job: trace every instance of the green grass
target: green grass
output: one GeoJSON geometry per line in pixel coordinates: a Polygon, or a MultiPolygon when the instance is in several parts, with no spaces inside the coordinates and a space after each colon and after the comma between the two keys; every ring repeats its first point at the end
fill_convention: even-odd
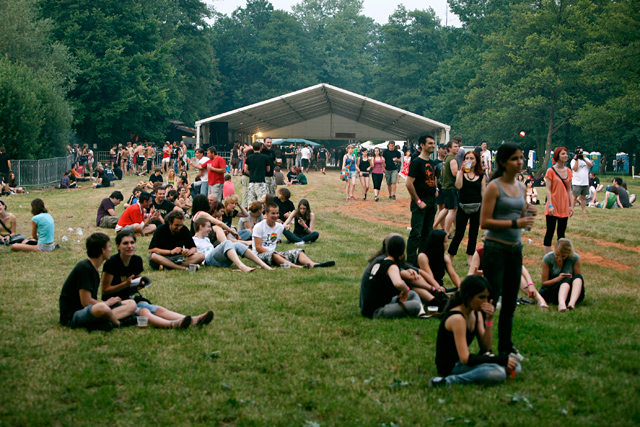
{"type": "MultiPolygon", "coordinates": [[[[488,388],[475,386],[428,390],[428,379],[436,374],[434,360],[437,322],[417,320],[373,321],[361,317],[358,309],[359,281],[368,257],[379,248],[382,238],[391,230],[407,235],[405,211],[383,197],[377,205],[372,201],[358,212],[347,209],[336,173],[325,176],[310,173],[308,187],[292,187],[294,203],[306,196],[316,214],[320,240],[306,249],[312,260],[337,260],[336,268],[313,271],[258,271],[245,275],[226,269],[207,268],[193,275],[183,272],[147,272],[154,284],[143,293],[154,302],[185,314],[200,314],[211,307],[217,316],[207,328],[182,331],[128,328],[107,333],[65,329],[58,324],[58,298],[63,281],[76,263],[84,258],[83,239],[66,229],[82,227],[85,237],[94,230],[96,207],[109,190],[47,191],[3,198],[19,219],[19,232],[28,233],[30,199],[41,196],[56,220],[58,243],[65,234],[72,239],[52,254],[15,254],[0,246],[1,283],[0,293],[0,425],[284,425],[288,426],[539,425],[637,425],[640,421],[640,334],[638,326],[638,253],[627,248],[599,245],[598,241],[617,242],[632,248],[640,245],[639,209],[589,210],[586,217],[579,212],[570,220],[567,235],[575,242],[577,253],[601,257],[605,262],[585,263],[586,301],[572,313],[544,312],[532,306],[517,308],[513,340],[527,358],[521,375],[501,386],[488,388]],[[610,259],[630,267],[620,272],[605,265],[610,259]],[[369,218],[390,219],[404,226],[385,225],[369,218]]],[[[535,281],[539,284],[543,217],[538,218],[525,246],[525,257],[535,281]]],[[[135,182],[130,178],[115,185],[127,196],[135,182]]],[[[138,254],[144,257],[150,237],[138,239],[138,254]]],[[[467,272],[462,255],[453,261],[461,276],[467,272]]],[[[640,193],[640,185],[629,180],[631,192],[640,193]]],[[[400,186],[399,199],[406,199],[406,191],[400,186]]]]}

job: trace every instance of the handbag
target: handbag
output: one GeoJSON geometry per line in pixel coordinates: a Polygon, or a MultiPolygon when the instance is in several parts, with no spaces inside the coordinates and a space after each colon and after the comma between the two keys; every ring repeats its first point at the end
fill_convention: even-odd
{"type": "Polygon", "coordinates": [[[469,215],[475,213],[480,209],[481,205],[481,203],[469,203],[465,204],[459,203],[459,207],[467,214],[469,215]]]}
{"type": "Polygon", "coordinates": [[[340,180],[345,181],[347,181],[348,177],[347,179],[347,174],[346,170],[342,170],[340,174],[340,180]]]}

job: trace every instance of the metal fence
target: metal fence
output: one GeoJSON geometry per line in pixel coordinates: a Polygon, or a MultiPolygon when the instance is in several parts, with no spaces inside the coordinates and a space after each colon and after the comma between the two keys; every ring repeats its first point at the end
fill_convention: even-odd
{"type": "MultiPolygon", "coordinates": [[[[110,151],[98,151],[94,153],[96,162],[100,162],[104,165],[110,165],[110,151]]],[[[158,152],[154,160],[154,166],[161,166],[162,156],[162,152],[158,152]]],[[[228,164],[230,163],[231,153],[229,152],[218,152],[218,155],[224,158],[228,164]]],[[[190,158],[195,158],[195,150],[188,150],[186,155],[190,158]]]]}
{"type": "Polygon", "coordinates": [[[64,172],[72,167],[73,156],[36,160],[11,160],[12,169],[15,175],[17,184],[22,187],[27,187],[44,188],[59,183],[64,172]]]}

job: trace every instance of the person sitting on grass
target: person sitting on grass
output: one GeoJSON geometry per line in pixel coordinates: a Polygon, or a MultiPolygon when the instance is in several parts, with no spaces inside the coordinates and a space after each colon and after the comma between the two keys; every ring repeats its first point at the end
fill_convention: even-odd
{"type": "Polygon", "coordinates": [[[307,185],[308,183],[306,175],[305,176],[304,171],[302,168],[298,167],[296,170],[297,176],[296,178],[298,183],[301,185],[307,185]]]}
{"type": "Polygon", "coordinates": [[[132,315],[136,309],[136,303],[132,300],[123,301],[118,297],[112,297],[103,302],[97,300],[98,289],[100,285],[99,267],[109,259],[111,251],[110,238],[102,233],[93,233],[86,240],[86,248],[88,259],[79,262],[68,276],[62,288],[59,300],[60,318],[60,323],[64,326],[72,328],[80,328],[109,330],[116,326],[120,326],[120,320],[132,315]]]}
{"type": "MultiPolygon", "coordinates": [[[[122,301],[128,301],[134,299],[134,295],[141,288],[131,286],[134,279],[140,278],[143,271],[143,261],[141,257],[135,254],[136,248],[136,234],[131,231],[121,231],[115,238],[116,245],[118,252],[105,262],[101,278],[102,300],[107,301],[113,297],[118,297],[122,301]]],[[[136,303],[135,315],[148,317],[149,324],[157,328],[186,329],[191,325],[202,326],[210,324],[215,314],[210,310],[203,314],[195,317],[187,316],[171,311],[161,306],[151,304],[148,300],[141,298],[136,303]]]]}
{"type": "Polygon", "coordinates": [[[526,202],[529,204],[538,205],[541,203],[538,199],[538,195],[537,191],[533,185],[533,181],[531,180],[527,180],[525,181],[526,191],[526,202]]]}
{"type": "Polygon", "coordinates": [[[195,234],[193,238],[199,252],[205,255],[204,265],[218,267],[228,267],[234,264],[243,272],[250,272],[256,269],[249,267],[240,261],[240,257],[245,257],[252,261],[262,268],[268,270],[273,270],[267,265],[242,242],[234,242],[225,238],[224,234],[216,233],[219,244],[214,247],[210,240],[209,236],[212,230],[211,222],[206,217],[199,217],[194,224],[195,234]]]}
{"type": "Polygon", "coordinates": [[[295,210],[295,204],[290,200],[291,196],[291,193],[289,189],[284,187],[277,190],[277,196],[273,201],[279,206],[279,217],[278,222],[284,223],[292,212],[295,210]]]}
{"type": "Polygon", "coordinates": [[[521,372],[521,366],[517,360],[507,355],[497,356],[486,354],[492,348],[494,307],[489,299],[489,283],[487,279],[478,275],[470,275],[463,280],[460,286],[447,305],[441,318],[436,341],[436,364],[439,377],[430,378],[429,384],[430,388],[460,384],[476,384],[491,385],[503,383],[509,374],[521,372]],[[472,354],[469,347],[474,337],[477,337],[480,348],[480,354],[472,354]]]}
{"type": "MultiPolygon", "coordinates": [[[[232,227],[232,222],[235,217],[244,218],[248,217],[250,215],[245,208],[239,204],[239,199],[235,194],[224,199],[223,203],[224,207],[222,214],[222,220],[228,227],[232,227]],[[238,206],[239,210],[236,209],[238,206]]],[[[247,236],[248,239],[251,236],[247,236]]]]}
{"type": "Polygon", "coordinates": [[[630,208],[636,199],[636,195],[630,195],[626,189],[626,185],[621,178],[617,177],[612,180],[612,186],[608,188],[605,194],[605,202],[597,206],[600,207],[609,209],[614,208],[630,208]]]}
{"type": "Polygon", "coordinates": [[[177,197],[174,202],[175,205],[180,208],[185,212],[188,212],[192,207],[192,200],[188,189],[184,186],[179,187],[179,188],[177,197]]]}
{"type": "Polygon", "coordinates": [[[149,245],[149,263],[152,268],[156,270],[165,269],[178,269],[187,270],[190,264],[201,264],[205,259],[204,254],[198,252],[190,232],[188,228],[184,226],[184,214],[179,211],[171,211],[165,218],[165,223],[156,230],[149,245]]]}
{"type": "Polygon", "coordinates": [[[443,280],[446,271],[456,288],[459,288],[461,281],[452,264],[451,259],[446,252],[446,248],[448,243],[447,234],[444,230],[432,230],[427,239],[426,251],[418,254],[418,264],[420,269],[426,272],[430,272],[435,280],[441,288],[445,286],[443,280]]]}
{"type": "Polygon", "coordinates": [[[289,243],[311,243],[316,241],[319,237],[319,233],[314,231],[315,219],[315,214],[311,212],[309,202],[305,199],[301,199],[297,208],[287,219],[284,224],[284,234],[289,243]],[[290,232],[290,223],[294,221],[294,231],[290,232]]]}
{"type": "Polygon", "coordinates": [[[126,209],[130,206],[137,203],[140,195],[143,191],[143,188],[139,186],[135,186],[133,190],[131,195],[126,203],[124,203],[124,209],[126,209]]]}
{"type": "Polygon", "coordinates": [[[241,238],[241,240],[246,241],[251,240],[252,233],[253,227],[264,219],[263,214],[263,206],[262,202],[258,201],[252,201],[249,207],[249,216],[244,218],[240,218],[238,224],[238,232],[241,238]]]}
{"type": "Polygon", "coordinates": [[[167,193],[168,189],[163,184],[159,184],[161,185],[155,189],[155,198],[152,202],[154,208],[156,212],[159,212],[159,216],[151,222],[158,227],[166,222],[164,219],[167,215],[169,213],[173,211],[183,212],[182,209],[177,206],[166,198],[167,193]]]}
{"type": "Polygon", "coordinates": [[[74,176],[73,183],[71,179],[73,175],[70,170],[66,170],[63,174],[61,178],[61,181],[59,187],[61,189],[79,188],[78,187],[74,176]]]}
{"type": "Polygon", "coordinates": [[[114,229],[116,226],[119,218],[116,214],[115,208],[123,201],[123,196],[121,192],[116,190],[107,198],[103,199],[98,209],[96,220],[96,226],[103,228],[109,228],[114,229]]]}
{"type": "MultiPolygon", "coordinates": [[[[162,176],[160,167],[156,167],[154,170],[154,174],[152,174],[149,178],[149,182],[153,184],[157,182],[164,183],[164,179],[162,176]]],[[[145,174],[143,172],[141,175],[145,174]]]]}
{"type": "Polygon", "coordinates": [[[54,241],[55,229],[55,224],[53,219],[46,208],[42,199],[36,198],[31,203],[31,212],[34,216],[32,218],[32,237],[22,243],[17,243],[12,245],[11,249],[18,252],[22,251],[27,252],[50,252],[59,247],[54,241]]]}
{"type": "Polygon", "coordinates": [[[213,206],[219,203],[215,200],[211,201],[207,196],[199,194],[194,197],[191,212],[191,233],[195,235],[195,229],[194,225],[196,220],[200,217],[206,218],[211,222],[212,226],[217,226],[226,233],[231,234],[234,238],[238,239],[240,238],[238,233],[235,229],[228,226],[219,219],[214,218],[211,214],[213,206]]]}
{"type": "Polygon", "coordinates": [[[156,230],[156,225],[150,222],[157,219],[160,215],[152,206],[151,194],[145,192],[141,192],[138,199],[138,202],[127,207],[119,219],[116,225],[115,230],[117,233],[123,230],[131,230],[143,236],[152,233],[156,230]],[[145,218],[145,212],[149,212],[148,213],[145,218]]]}
{"type": "Polygon", "coordinates": [[[26,238],[24,234],[17,234],[17,221],[15,215],[8,212],[6,204],[0,199],[0,245],[11,245],[22,242],[26,238]]]}
{"type": "Polygon", "coordinates": [[[297,171],[297,167],[292,165],[286,176],[287,180],[287,185],[298,185],[300,184],[297,179],[298,174],[297,171]]]}
{"type": "Polygon", "coordinates": [[[329,261],[321,263],[317,263],[311,260],[306,254],[303,249],[296,249],[283,252],[276,251],[277,244],[281,239],[285,227],[277,221],[279,215],[278,206],[272,202],[266,205],[266,218],[253,228],[253,249],[257,254],[260,259],[270,266],[276,266],[285,264],[294,268],[301,268],[328,267],[336,265],[334,261],[329,261]]]}
{"type": "MultiPolygon", "coordinates": [[[[521,277],[520,290],[530,298],[534,299],[538,307],[545,309],[550,308],[536,289],[530,274],[523,264],[521,277]]],[[[468,275],[483,275],[483,268],[481,262],[482,258],[483,248],[478,248],[475,253],[469,266],[469,270],[468,275]]]]}
{"type": "Polygon", "coordinates": [[[363,316],[370,318],[388,318],[417,317],[425,313],[422,305],[420,296],[414,291],[410,287],[401,276],[401,270],[404,266],[405,252],[406,245],[403,237],[398,234],[389,234],[385,238],[381,249],[369,259],[369,263],[364,272],[361,280],[360,299],[359,305],[363,316]]]}
{"type": "Polygon", "coordinates": [[[95,183],[93,183],[93,188],[104,188],[109,187],[111,186],[111,182],[104,170],[101,166],[97,169],[97,178],[95,183]]]}
{"type": "Polygon", "coordinates": [[[562,238],[557,241],[554,251],[548,253],[543,257],[542,272],[542,286],[539,292],[546,302],[550,304],[557,304],[559,312],[575,309],[576,304],[583,301],[585,296],[584,283],[584,279],[581,273],[581,263],[579,255],[575,252],[572,242],[566,238],[562,238]]]}

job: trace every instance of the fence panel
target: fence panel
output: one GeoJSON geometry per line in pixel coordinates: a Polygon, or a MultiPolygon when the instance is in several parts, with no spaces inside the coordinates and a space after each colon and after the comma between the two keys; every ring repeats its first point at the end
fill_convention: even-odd
{"type": "Polygon", "coordinates": [[[72,163],[72,156],[61,157],[48,159],[34,160],[16,160],[12,161],[12,167],[16,177],[17,185],[24,187],[31,187],[42,188],[59,183],[64,171],[71,169],[72,163]]]}

